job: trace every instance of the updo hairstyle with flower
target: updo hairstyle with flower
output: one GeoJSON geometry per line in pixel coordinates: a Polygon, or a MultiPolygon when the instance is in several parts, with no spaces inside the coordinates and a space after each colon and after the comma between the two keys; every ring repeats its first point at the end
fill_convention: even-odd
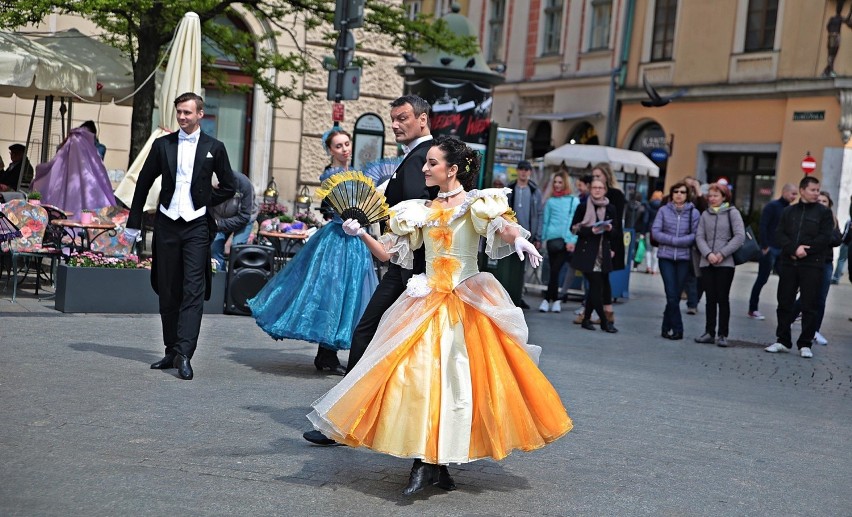
{"type": "Polygon", "coordinates": [[[457,137],[445,136],[441,136],[434,140],[433,146],[438,147],[443,153],[448,167],[454,165],[458,166],[457,178],[466,191],[471,191],[474,187],[479,173],[480,163],[479,153],[469,147],[457,137]]]}

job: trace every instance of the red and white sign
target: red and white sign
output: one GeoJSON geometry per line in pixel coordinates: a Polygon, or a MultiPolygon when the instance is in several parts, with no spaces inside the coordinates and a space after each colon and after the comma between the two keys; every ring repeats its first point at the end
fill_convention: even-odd
{"type": "Polygon", "coordinates": [[[816,168],[816,160],[808,153],[802,160],[801,167],[804,173],[808,175],[814,172],[816,168]]]}
{"type": "Polygon", "coordinates": [[[344,104],[340,103],[334,103],[332,111],[332,122],[343,122],[344,118],[344,104]]]}

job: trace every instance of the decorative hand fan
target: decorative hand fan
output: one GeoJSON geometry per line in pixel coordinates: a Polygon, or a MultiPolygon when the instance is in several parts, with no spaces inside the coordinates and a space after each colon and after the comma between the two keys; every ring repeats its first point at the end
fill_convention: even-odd
{"type": "Polygon", "coordinates": [[[316,192],[317,196],[322,199],[326,199],[338,215],[343,219],[356,219],[363,226],[389,218],[389,207],[383,195],[377,191],[372,180],[359,171],[345,171],[334,175],[325,180],[316,192]]]}
{"type": "Polygon", "coordinates": [[[394,173],[403,160],[402,156],[398,157],[380,159],[366,164],[363,169],[363,174],[374,181],[375,185],[380,185],[392,177],[394,173]]]}
{"type": "Polygon", "coordinates": [[[17,237],[21,237],[22,234],[18,227],[1,212],[0,213],[0,242],[9,241],[17,237]]]}

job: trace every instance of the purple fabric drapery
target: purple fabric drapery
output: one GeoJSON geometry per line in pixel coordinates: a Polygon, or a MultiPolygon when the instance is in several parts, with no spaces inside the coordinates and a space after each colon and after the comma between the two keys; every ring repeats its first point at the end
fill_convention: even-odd
{"type": "Polygon", "coordinates": [[[70,218],[79,219],[82,209],[93,210],[116,205],[110,181],[105,167],[95,147],[95,136],[85,128],[74,128],[54,158],[48,162],[36,166],[36,173],[30,189],[42,193],[42,202],[54,206],[71,213],[70,218]]]}

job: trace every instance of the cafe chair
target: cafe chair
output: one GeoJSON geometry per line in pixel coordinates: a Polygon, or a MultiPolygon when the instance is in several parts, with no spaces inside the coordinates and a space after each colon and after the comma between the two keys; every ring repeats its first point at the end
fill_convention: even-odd
{"type": "Polygon", "coordinates": [[[115,226],[115,230],[99,234],[91,241],[91,249],[93,252],[112,257],[123,257],[132,254],[134,243],[128,241],[124,234],[124,230],[129,216],[129,210],[113,206],[100,209],[95,212],[94,220],[103,223],[110,223],[115,226]]]}
{"type": "Polygon", "coordinates": [[[51,278],[55,278],[55,273],[59,260],[62,256],[60,249],[47,245],[43,240],[49,222],[47,210],[40,206],[30,204],[25,200],[16,199],[4,204],[2,208],[4,215],[21,230],[22,236],[0,244],[0,249],[5,253],[9,253],[11,257],[12,280],[13,288],[12,302],[15,303],[18,284],[23,282],[31,269],[35,272],[36,284],[35,293],[38,295],[42,270],[41,265],[45,258],[50,259],[51,278]],[[18,281],[19,271],[25,266],[23,277],[18,281]]]}

